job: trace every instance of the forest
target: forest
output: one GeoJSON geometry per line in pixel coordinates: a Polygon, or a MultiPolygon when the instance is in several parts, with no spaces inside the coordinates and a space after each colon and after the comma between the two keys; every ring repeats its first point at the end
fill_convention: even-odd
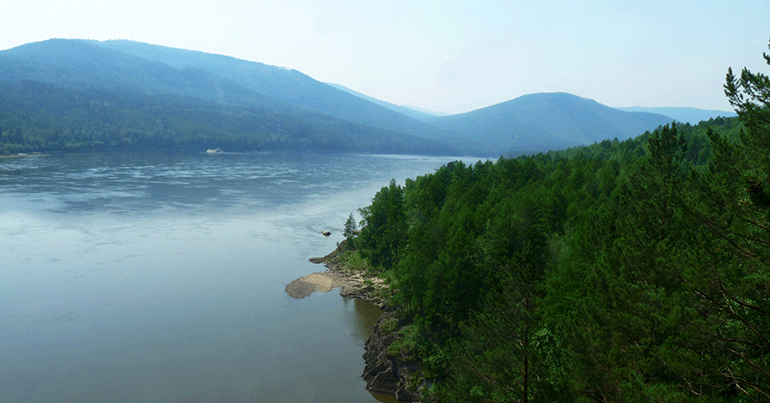
{"type": "Polygon", "coordinates": [[[606,140],[587,147],[473,164],[451,163],[431,174],[383,187],[361,211],[361,232],[352,239],[358,253],[389,282],[399,317],[398,353],[422,362],[426,400],[448,402],[770,402],[770,92],[769,77],[744,69],[739,76],[728,70],[724,91],[739,117],[714,119],[695,125],[667,125],[628,141],[606,140]]]}
{"type": "Polygon", "coordinates": [[[116,91],[90,87],[72,88],[31,80],[11,81],[0,80],[0,155],[36,152],[80,152],[103,151],[146,152],[202,152],[209,148],[221,148],[228,151],[291,150],[297,151],[312,150],[323,152],[357,152],[435,154],[457,154],[455,149],[435,141],[359,124],[297,108],[274,106],[225,105],[196,97],[167,94],[148,94],[137,91],[116,91]]]}

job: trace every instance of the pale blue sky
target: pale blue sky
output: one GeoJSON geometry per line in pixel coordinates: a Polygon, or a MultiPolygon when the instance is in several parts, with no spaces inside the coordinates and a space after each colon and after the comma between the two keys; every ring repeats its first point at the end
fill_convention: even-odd
{"type": "Polygon", "coordinates": [[[131,1],[100,1],[0,2],[0,50],[50,38],[125,39],[221,54],[296,69],[320,81],[337,83],[385,101],[448,113],[457,113],[491,105],[534,92],[569,92],[611,106],[688,106],[707,109],[731,110],[721,89],[728,66],[769,72],[761,56],[770,38],[770,0],[702,1],[542,1],[334,1],[131,1]]]}

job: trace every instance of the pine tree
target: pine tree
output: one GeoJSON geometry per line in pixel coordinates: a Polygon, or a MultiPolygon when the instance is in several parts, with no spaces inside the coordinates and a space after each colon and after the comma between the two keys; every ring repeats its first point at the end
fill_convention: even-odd
{"type": "MultiPolygon", "coordinates": [[[[692,290],[702,299],[698,308],[705,313],[700,329],[705,336],[712,356],[721,357],[709,370],[710,378],[721,379],[731,394],[744,397],[749,401],[770,401],[770,77],[761,73],[753,73],[744,68],[739,78],[729,69],[726,78],[725,93],[738,114],[744,128],[736,141],[709,133],[713,151],[709,173],[700,180],[702,198],[694,198],[693,210],[705,230],[711,235],[712,245],[707,254],[709,261],[700,261],[703,272],[700,280],[692,290]]],[[[770,56],[763,54],[766,61],[770,66],[770,56]]]]}
{"type": "Polygon", "coordinates": [[[343,234],[350,243],[357,232],[357,224],[354,217],[352,212],[347,219],[344,225],[344,229],[343,234]]]}
{"type": "Polygon", "coordinates": [[[404,207],[404,191],[402,187],[396,184],[395,180],[391,180],[389,186],[382,188],[374,197],[370,206],[359,210],[363,219],[358,245],[362,254],[375,266],[388,270],[392,268],[397,257],[401,246],[405,241],[407,224],[404,207]]]}

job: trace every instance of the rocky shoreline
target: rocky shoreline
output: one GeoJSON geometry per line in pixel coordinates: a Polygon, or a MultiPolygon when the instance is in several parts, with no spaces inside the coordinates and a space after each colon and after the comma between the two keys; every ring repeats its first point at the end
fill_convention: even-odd
{"type": "Polygon", "coordinates": [[[420,400],[422,394],[413,387],[411,380],[420,374],[419,363],[405,359],[400,353],[392,354],[391,345],[399,339],[399,327],[394,325],[399,321],[394,308],[384,296],[383,290],[389,286],[379,277],[366,277],[362,272],[348,270],[340,259],[345,247],[344,241],[335,251],[324,257],[310,259],[311,262],[325,265],[327,269],[323,274],[327,276],[339,287],[341,296],[360,299],[379,307],[384,312],[374,326],[371,336],[366,342],[364,356],[365,366],[362,376],[366,383],[366,389],[371,392],[394,395],[397,401],[411,402],[420,400]]]}
{"type": "Polygon", "coordinates": [[[341,260],[341,252],[340,247],[344,247],[344,243],[339,246],[335,251],[324,257],[310,258],[310,262],[318,264],[324,264],[327,269],[323,274],[332,280],[340,289],[340,295],[344,297],[361,299],[378,307],[385,312],[393,311],[391,305],[382,296],[381,290],[388,287],[383,280],[377,277],[367,277],[361,272],[355,272],[345,268],[341,260]]]}

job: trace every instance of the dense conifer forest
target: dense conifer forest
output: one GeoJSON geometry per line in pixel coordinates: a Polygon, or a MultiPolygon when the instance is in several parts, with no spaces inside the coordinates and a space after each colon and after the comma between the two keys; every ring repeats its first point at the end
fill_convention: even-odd
{"type": "Polygon", "coordinates": [[[769,77],[745,70],[737,77],[729,70],[724,91],[740,117],[714,119],[695,125],[669,125],[627,141],[608,140],[586,147],[472,165],[456,162],[399,186],[393,181],[375,195],[370,206],[361,209],[361,232],[355,239],[356,250],[390,282],[401,319],[397,353],[422,361],[428,393],[425,398],[443,402],[751,402],[770,401],[770,104],[769,77]]]}
{"type": "Polygon", "coordinates": [[[281,150],[336,152],[367,152],[392,153],[455,154],[455,149],[430,140],[366,126],[324,115],[287,107],[237,106],[222,105],[200,98],[161,94],[149,95],[136,92],[118,92],[92,88],[73,89],[37,81],[0,81],[0,154],[47,152],[125,151],[134,152],[200,152],[210,148],[222,148],[229,151],[281,150]]]}

